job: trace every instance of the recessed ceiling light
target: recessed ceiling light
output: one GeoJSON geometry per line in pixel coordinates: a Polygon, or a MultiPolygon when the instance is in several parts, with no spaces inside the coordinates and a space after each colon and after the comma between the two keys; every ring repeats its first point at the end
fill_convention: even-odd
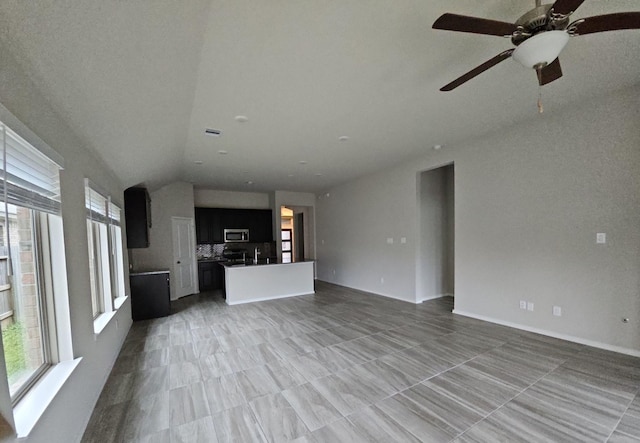
{"type": "Polygon", "coordinates": [[[438,144],[437,144],[433,146],[433,149],[436,150],[440,150],[442,147],[442,145],[438,144]]]}
{"type": "Polygon", "coordinates": [[[252,181],[246,181],[246,184],[248,185],[252,185],[255,183],[252,181]]]}
{"type": "Polygon", "coordinates": [[[243,115],[239,115],[235,117],[235,120],[238,122],[243,123],[248,121],[248,117],[247,117],[243,115]]]}
{"type": "Polygon", "coordinates": [[[193,162],[195,163],[194,164],[198,165],[202,165],[203,163],[203,161],[197,160],[193,162]]]}
{"type": "Polygon", "coordinates": [[[347,136],[340,136],[338,139],[339,141],[344,142],[348,141],[349,139],[349,137],[347,136]]]}
{"type": "Polygon", "coordinates": [[[222,132],[220,130],[208,128],[206,129],[205,130],[205,134],[210,136],[217,137],[221,136],[222,132]]]}
{"type": "Polygon", "coordinates": [[[229,152],[225,150],[220,150],[217,152],[221,155],[225,155],[229,152]]]}
{"type": "Polygon", "coordinates": [[[308,163],[308,162],[304,160],[300,160],[302,161],[299,161],[299,164],[303,165],[308,163]]]}

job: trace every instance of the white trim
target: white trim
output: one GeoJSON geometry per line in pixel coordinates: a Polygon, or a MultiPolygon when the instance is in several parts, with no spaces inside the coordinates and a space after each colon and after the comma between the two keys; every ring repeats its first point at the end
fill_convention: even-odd
{"type": "Polygon", "coordinates": [[[601,349],[628,355],[636,357],[640,357],[640,350],[632,349],[608,344],[578,337],[559,333],[543,329],[536,328],[488,317],[454,309],[452,313],[463,316],[485,321],[526,331],[564,340],[581,344],[601,349]]]}
{"type": "Polygon", "coordinates": [[[270,297],[252,298],[254,299],[243,300],[237,301],[230,303],[227,301],[225,302],[229,305],[236,305],[256,302],[274,300],[278,299],[294,297],[308,295],[314,295],[315,291],[311,292],[306,292],[289,294],[270,297]]]}
{"type": "Polygon", "coordinates": [[[419,299],[417,303],[421,303],[426,301],[433,300],[445,297],[453,296],[453,294],[445,293],[446,294],[441,294],[430,296],[423,298],[419,299]]]}
{"type": "Polygon", "coordinates": [[[57,364],[50,369],[44,377],[32,388],[25,395],[18,403],[14,409],[14,416],[17,438],[26,438],[48,407],[64,384],[68,379],[79,364],[82,358],[77,359],[62,362],[57,364]]]}
{"type": "Polygon", "coordinates": [[[117,310],[122,306],[127,299],[128,297],[128,295],[123,295],[125,296],[121,296],[114,299],[114,309],[117,310]]]}
{"type": "Polygon", "coordinates": [[[99,335],[103,331],[106,326],[115,315],[117,311],[109,311],[111,312],[102,313],[95,319],[93,323],[94,329],[94,334],[99,335]]]}

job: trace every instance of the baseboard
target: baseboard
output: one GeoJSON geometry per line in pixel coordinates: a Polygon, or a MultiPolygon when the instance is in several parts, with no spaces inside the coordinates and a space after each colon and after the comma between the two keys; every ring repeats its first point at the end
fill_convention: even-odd
{"type": "Polygon", "coordinates": [[[393,295],[374,292],[371,290],[347,285],[327,280],[317,279],[317,280],[338,286],[363,292],[370,294],[405,302],[414,304],[418,304],[415,301],[402,298],[393,295]]]}
{"type": "Polygon", "coordinates": [[[287,298],[300,296],[307,295],[314,295],[315,291],[310,292],[299,293],[280,295],[281,296],[268,297],[254,298],[246,300],[242,300],[230,303],[227,298],[226,304],[230,305],[236,305],[256,302],[273,300],[287,298]]]}
{"type": "Polygon", "coordinates": [[[496,324],[543,335],[572,342],[589,346],[596,348],[628,355],[636,357],[640,357],[640,350],[631,349],[591,340],[547,330],[527,326],[497,319],[485,316],[454,309],[452,312],[455,314],[476,319],[485,321],[496,324]]]}
{"type": "Polygon", "coordinates": [[[439,294],[422,298],[417,301],[417,303],[421,303],[425,301],[433,300],[445,297],[452,296],[453,296],[453,294],[445,293],[443,294],[439,294]]]}

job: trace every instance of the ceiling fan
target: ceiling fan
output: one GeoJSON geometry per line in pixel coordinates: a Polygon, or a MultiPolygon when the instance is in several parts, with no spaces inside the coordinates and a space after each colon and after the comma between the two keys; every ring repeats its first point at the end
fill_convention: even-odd
{"type": "Polygon", "coordinates": [[[510,37],[512,42],[517,47],[506,50],[441,88],[440,91],[450,91],[510,57],[527,68],[532,68],[536,71],[540,87],[562,77],[562,72],[558,56],[568,42],[569,37],[608,31],[630,29],[640,29],[640,12],[615,13],[584,18],[570,22],[569,18],[585,0],[557,0],[551,4],[542,4],[540,0],[535,0],[535,7],[523,15],[513,23],[447,13],[438,18],[432,28],[437,29],[505,37],[510,37]]]}

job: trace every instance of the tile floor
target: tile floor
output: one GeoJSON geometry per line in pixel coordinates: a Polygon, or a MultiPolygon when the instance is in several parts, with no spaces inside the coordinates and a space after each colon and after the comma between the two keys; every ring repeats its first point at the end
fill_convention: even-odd
{"type": "Polygon", "coordinates": [[[640,441],[640,359],[608,352],[451,314],[452,299],[442,299],[413,305],[317,281],[316,295],[228,307],[217,293],[208,293],[187,297],[173,304],[172,316],[133,324],[90,421],[82,442],[250,442],[254,441],[339,442],[532,442],[536,441],[617,442],[640,441]]]}

